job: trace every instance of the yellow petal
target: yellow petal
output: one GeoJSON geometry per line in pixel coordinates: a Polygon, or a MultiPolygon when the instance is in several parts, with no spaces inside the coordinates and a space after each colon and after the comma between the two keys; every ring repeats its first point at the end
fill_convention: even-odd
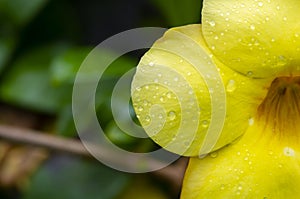
{"type": "Polygon", "coordinates": [[[265,77],[275,75],[291,74],[299,74],[300,67],[300,11],[299,13],[300,4],[300,0],[204,0],[202,15],[203,27],[203,33],[206,41],[209,47],[218,58],[226,65],[239,72],[257,77],[265,77]]]}
{"type": "Polygon", "coordinates": [[[270,82],[270,80],[264,79],[259,80],[250,78],[235,72],[222,64],[213,56],[206,46],[201,31],[201,25],[190,25],[177,28],[171,29],[159,40],[152,47],[141,60],[132,84],[132,98],[134,107],[141,124],[145,129],[148,135],[157,143],[168,150],[181,155],[192,156],[202,155],[219,148],[231,142],[243,133],[248,125],[248,120],[253,116],[256,111],[257,107],[264,97],[267,91],[266,87],[270,82]]]}
{"type": "MultiPolygon", "coordinates": [[[[249,141],[249,139],[243,139],[235,145],[226,148],[218,152],[213,153],[204,159],[191,158],[188,169],[186,173],[182,193],[182,199],[221,199],[225,198],[236,199],[244,198],[251,199],[261,198],[284,199],[282,198],[296,199],[300,198],[300,160],[299,153],[300,155],[299,145],[297,148],[289,147],[288,143],[276,145],[271,140],[269,136],[268,138],[257,142],[249,141]]],[[[256,126],[248,130],[248,134],[253,134],[257,131],[262,132],[262,129],[258,129],[256,126]]]]}
{"type": "Polygon", "coordinates": [[[226,198],[235,199],[245,198],[249,199],[264,198],[280,199],[285,198],[296,199],[300,198],[300,138],[299,134],[300,130],[299,122],[300,122],[299,96],[300,92],[299,77],[294,79],[288,77],[274,80],[269,93],[257,112],[257,116],[254,121],[242,138],[234,144],[213,153],[203,159],[191,159],[185,176],[182,194],[182,199],[202,199],[206,198],[213,199],[221,199],[226,198]]]}

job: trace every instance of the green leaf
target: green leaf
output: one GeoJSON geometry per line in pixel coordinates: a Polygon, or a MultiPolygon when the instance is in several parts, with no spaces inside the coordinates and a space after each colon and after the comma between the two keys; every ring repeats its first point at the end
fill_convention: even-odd
{"type": "Polygon", "coordinates": [[[16,41],[15,37],[12,35],[0,35],[0,72],[1,72],[7,63],[15,47],[16,41]]]}
{"type": "Polygon", "coordinates": [[[16,62],[5,75],[0,85],[0,98],[7,103],[13,104],[43,112],[52,113],[56,113],[65,103],[71,103],[71,95],[72,87],[56,87],[50,82],[49,67],[50,63],[54,56],[60,53],[65,49],[65,45],[55,45],[36,50],[27,54],[16,62]]]}
{"type": "Polygon", "coordinates": [[[96,199],[114,199],[120,192],[124,190],[125,186],[129,183],[131,179],[129,175],[106,167],[97,162],[85,161],[73,158],[65,159],[59,158],[61,159],[55,159],[50,162],[44,167],[41,168],[35,175],[32,180],[31,186],[29,188],[25,193],[24,199],[96,199]]]}
{"type": "Polygon", "coordinates": [[[21,26],[26,24],[42,7],[46,4],[48,0],[1,0],[0,3],[0,11],[2,16],[4,15],[5,18],[13,23],[18,26],[21,26]]]}
{"type": "Polygon", "coordinates": [[[80,66],[88,54],[92,49],[88,47],[75,47],[77,48],[72,48],[63,53],[59,55],[52,61],[51,66],[51,78],[52,82],[56,85],[67,84],[73,84],[75,79],[76,74],[80,66]]]}
{"type": "Polygon", "coordinates": [[[152,1],[161,11],[165,16],[167,20],[169,26],[177,26],[194,23],[200,23],[201,10],[202,2],[201,0],[188,0],[184,1],[180,0],[152,0],[152,1]]]}
{"type": "Polygon", "coordinates": [[[126,149],[132,148],[134,143],[137,142],[138,139],[135,138],[122,131],[114,122],[110,122],[105,130],[105,132],[110,141],[119,146],[126,149]]]}
{"type": "Polygon", "coordinates": [[[71,105],[67,105],[59,112],[57,120],[56,129],[57,134],[62,136],[69,137],[74,137],[78,134],[77,133],[74,122],[72,112],[72,107],[71,105]]]}

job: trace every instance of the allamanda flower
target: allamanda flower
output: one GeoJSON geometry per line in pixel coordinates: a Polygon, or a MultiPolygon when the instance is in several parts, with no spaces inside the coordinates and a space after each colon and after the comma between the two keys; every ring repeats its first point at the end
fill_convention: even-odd
{"type": "Polygon", "coordinates": [[[185,199],[220,198],[300,198],[300,42],[300,0],[203,0],[202,25],[190,25],[169,29],[162,38],[157,41],[141,60],[132,84],[132,99],[138,117],[142,125],[154,141],[172,152],[191,157],[186,173],[181,197],[185,199]]]}

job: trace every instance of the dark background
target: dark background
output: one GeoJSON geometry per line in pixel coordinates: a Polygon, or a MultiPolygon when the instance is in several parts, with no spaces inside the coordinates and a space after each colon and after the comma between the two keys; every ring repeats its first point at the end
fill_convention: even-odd
{"type": "MultiPolygon", "coordinates": [[[[166,28],[193,23],[200,23],[201,0],[85,0],[0,0],[0,126],[4,125],[21,129],[29,129],[74,140],[78,139],[72,118],[71,105],[72,85],[79,66],[91,49],[109,37],[126,30],[142,27],[162,27],[166,28]]],[[[179,198],[181,177],[185,167],[184,160],[174,164],[169,170],[145,174],[129,174],[116,171],[105,166],[94,160],[60,152],[54,152],[21,144],[14,144],[5,139],[0,139],[0,198],[7,199],[84,199],[128,199],[137,198],[150,199],[179,198]],[[167,174],[173,169],[174,175],[167,174]]],[[[109,67],[113,69],[104,74],[103,87],[98,89],[101,96],[97,101],[96,107],[100,122],[110,140],[124,149],[139,152],[151,151],[158,147],[149,139],[139,139],[128,136],[119,129],[113,120],[110,108],[110,97],[114,84],[123,73],[136,66],[141,56],[145,51],[141,50],[126,55],[120,58],[109,67]]]]}

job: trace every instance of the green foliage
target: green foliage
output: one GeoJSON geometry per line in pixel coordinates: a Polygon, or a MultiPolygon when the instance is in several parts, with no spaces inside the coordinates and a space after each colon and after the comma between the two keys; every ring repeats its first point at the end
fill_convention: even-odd
{"type": "MultiPolygon", "coordinates": [[[[86,27],[81,27],[75,11],[76,3],[66,0],[0,0],[0,103],[8,104],[12,106],[24,108],[33,113],[37,112],[51,117],[55,121],[47,126],[59,136],[76,137],[77,135],[72,115],[72,93],[73,85],[78,69],[92,48],[81,37],[86,27]]],[[[148,181],[145,176],[138,178],[142,183],[136,181],[132,184],[131,175],[118,172],[98,163],[73,157],[60,157],[54,156],[34,174],[31,182],[25,192],[21,194],[23,199],[84,199],[143,198],[167,198],[163,192],[148,181]]],[[[119,147],[132,151],[144,152],[157,147],[150,139],[140,139],[129,136],[118,127],[112,115],[111,104],[111,97],[114,86],[122,75],[137,65],[139,57],[130,54],[121,57],[114,61],[104,73],[98,85],[95,100],[95,106],[99,122],[110,140],[119,147]]],[[[167,23],[157,26],[175,26],[190,23],[198,23],[200,16],[201,1],[197,0],[182,1],[178,0],[151,0],[151,4],[155,9],[159,9],[164,19],[153,17],[157,21],[163,21],[167,23]]],[[[124,123],[128,123],[132,119],[123,114],[127,111],[128,99],[119,97],[116,101],[116,105],[119,116],[124,123]]],[[[101,48],[99,56],[107,59],[114,57],[114,53],[101,48]]],[[[108,21],[107,29],[100,30],[109,33],[110,25],[108,21]]],[[[134,120],[133,108],[129,107],[131,116],[134,120]]],[[[140,26],[145,26],[146,21],[138,21],[140,26]]],[[[115,4],[107,0],[107,4],[115,4]]],[[[0,196],[4,195],[0,189],[0,196]]],[[[146,19],[141,16],[135,16],[146,19]]]]}
{"type": "Polygon", "coordinates": [[[202,1],[198,0],[188,0],[184,1],[180,0],[152,0],[155,5],[159,8],[164,16],[165,16],[169,26],[177,26],[189,24],[194,23],[199,23],[200,21],[201,11],[202,1]]]}
{"type": "Polygon", "coordinates": [[[47,165],[43,167],[34,175],[32,183],[28,190],[25,193],[24,199],[75,199],[111,199],[116,197],[125,187],[130,181],[130,176],[127,174],[113,170],[97,162],[94,162],[83,160],[76,158],[67,158],[61,159],[57,158],[49,161],[47,165]]]}
{"type": "Polygon", "coordinates": [[[55,55],[62,51],[65,47],[61,45],[54,45],[52,46],[46,47],[36,50],[25,55],[17,61],[5,75],[1,83],[0,88],[0,98],[4,101],[31,109],[43,112],[50,113],[56,113],[71,94],[70,89],[68,93],[63,87],[56,87],[51,81],[49,74],[49,69],[51,61],[55,55]]]}
{"type": "Polygon", "coordinates": [[[14,25],[21,26],[26,24],[42,7],[46,4],[47,0],[29,0],[31,1],[25,0],[1,0],[0,3],[0,10],[2,17],[6,20],[11,21],[14,25]]]}
{"type": "Polygon", "coordinates": [[[4,33],[2,33],[2,36],[0,32],[0,73],[7,63],[12,53],[15,46],[15,42],[16,42],[13,35],[9,35],[4,33]]]}

